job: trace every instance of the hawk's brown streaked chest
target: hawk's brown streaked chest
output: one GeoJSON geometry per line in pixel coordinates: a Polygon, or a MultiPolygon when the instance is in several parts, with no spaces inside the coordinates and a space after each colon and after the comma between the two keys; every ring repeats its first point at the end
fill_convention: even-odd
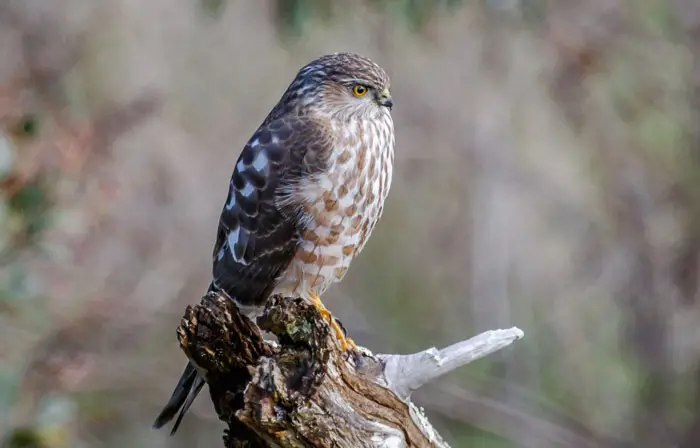
{"type": "Polygon", "coordinates": [[[391,183],[394,157],[394,135],[392,119],[388,111],[375,120],[355,120],[331,122],[334,144],[330,153],[326,170],[307,179],[297,186],[297,191],[293,193],[303,205],[303,215],[306,226],[298,252],[275,289],[275,293],[307,296],[311,290],[321,295],[332,283],[342,280],[353,258],[362,250],[381,215],[391,183]]]}

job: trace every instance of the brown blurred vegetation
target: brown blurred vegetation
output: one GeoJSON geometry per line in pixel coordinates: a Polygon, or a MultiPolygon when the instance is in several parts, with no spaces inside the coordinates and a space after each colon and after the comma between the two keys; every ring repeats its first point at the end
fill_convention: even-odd
{"type": "Polygon", "coordinates": [[[153,418],[172,390],[185,361],[173,334],[185,305],[198,300],[209,280],[210,252],[230,173],[240,149],[302,64],[321,53],[351,49],[374,58],[392,74],[397,136],[397,172],[383,220],[344,283],[328,291],[325,300],[356,341],[377,352],[406,352],[449,343],[489,328],[520,326],[527,336],[510,350],[470,366],[419,392],[416,398],[454,447],[700,447],[700,303],[700,2],[689,0],[517,0],[416,2],[407,0],[331,2],[327,0],[264,1],[0,0],[0,437],[11,447],[219,446],[221,428],[205,395],[195,405],[176,438],[149,429],[153,418]]]}

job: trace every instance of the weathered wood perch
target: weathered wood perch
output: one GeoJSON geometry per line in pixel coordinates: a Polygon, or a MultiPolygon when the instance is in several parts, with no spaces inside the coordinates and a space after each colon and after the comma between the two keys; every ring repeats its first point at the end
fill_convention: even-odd
{"type": "Polygon", "coordinates": [[[225,447],[448,447],[419,409],[410,402],[410,394],[425,383],[461,366],[507,346],[524,335],[518,328],[489,331],[441,350],[433,348],[411,355],[374,355],[364,351],[360,354],[341,352],[328,324],[314,307],[298,299],[273,297],[258,320],[259,327],[277,336],[278,343],[263,340],[258,329],[225,297],[209,292],[197,306],[188,306],[178,331],[179,342],[188,357],[205,370],[211,398],[219,418],[228,425],[224,438],[225,447]]]}

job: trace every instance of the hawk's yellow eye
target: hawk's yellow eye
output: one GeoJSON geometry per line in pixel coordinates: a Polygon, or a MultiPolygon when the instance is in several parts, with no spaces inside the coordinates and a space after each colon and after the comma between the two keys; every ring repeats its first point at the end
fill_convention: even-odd
{"type": "Polygon", "coordinates": [[[362,85],[355,85],[353,88],[353,94],[357,97],[361,97],[367,94],[368,90],[368,88],[362,85]]]}

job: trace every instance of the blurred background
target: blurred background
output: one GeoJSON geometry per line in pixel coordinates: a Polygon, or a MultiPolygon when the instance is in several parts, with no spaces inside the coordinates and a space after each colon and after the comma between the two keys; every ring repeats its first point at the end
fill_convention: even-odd
{"type": "Polygon", "coordinates": [[[494,0],[488,1],[332,0],[148,0],[0,0],[0,442],[6,447],[220,447],[222,428],[205,393],[195,404],[175,438],[149,427],[168,398],[186,361],[176,342],[175,329],[187,304],[196,303],[207,287],[217,222],[238,153],[302,65],[324,53],[350,50],[372,57],[392,75],[397,146],[395,179],[382,220],[343,283],[329,290],[323,299],[357,342],[376,352],[406,353],[449,344],[488,329],[519,326],[526,338],[504,351],[466,367],[417,392],[414,398],[453,447],[700,447],[700,2],[689,0],[494,0]]]}

